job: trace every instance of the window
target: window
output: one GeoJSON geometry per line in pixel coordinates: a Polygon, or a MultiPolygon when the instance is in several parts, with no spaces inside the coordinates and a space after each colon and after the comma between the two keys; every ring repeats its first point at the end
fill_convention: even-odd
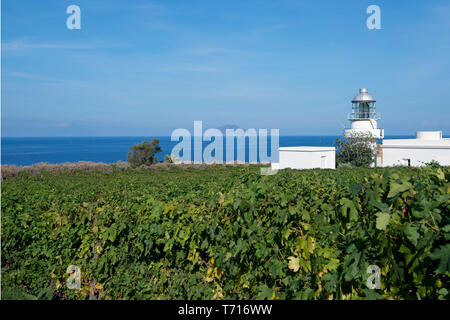
{"type": "Polygon", "coordinates": [[[407,158],[403,159],[402,160],[402,165],[409,166],[411,166],[411,159],[405,159],[407,158]]]}
{"type": "Polygon", "coordinates": [[[369,118],[369,112],[370,106],[369,108],[369,103],[365,102],[364,103],[360,103],[359,107],[360,117],[361,118],[365,118],[363,119],[369,118]]]}

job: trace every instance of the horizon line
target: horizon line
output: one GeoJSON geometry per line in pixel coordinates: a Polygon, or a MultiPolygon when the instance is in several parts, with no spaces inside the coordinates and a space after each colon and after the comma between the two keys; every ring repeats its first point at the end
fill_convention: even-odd
{"type": "MultiPolygon", "coordinates": [[[[10,139],[11,138],[135,138],[133,137],[140,138],[166,137],[172,137],[169,135],[135,135],[113,136],[114,135],[108,136],[107,135],[101,136],[94,135],[92,136],[1,136],[2,140],[4,138],[10,139]]],[[[333,137],[342,136],[342,134],[335,134],[317,135],[313,135],[309,134],[299,135],[286,134],[284,135],[278,135],[281,137],[333,137]]],[[[384,135],[387,136],[415,136],[415,134],[393,134],[391,135],[384,135]]],[[[443,134],[443,137],[446,136],[450,137],[450,134],[443,134]]],[[[191,137],[195,137],[193,134],[191,137]]]]}

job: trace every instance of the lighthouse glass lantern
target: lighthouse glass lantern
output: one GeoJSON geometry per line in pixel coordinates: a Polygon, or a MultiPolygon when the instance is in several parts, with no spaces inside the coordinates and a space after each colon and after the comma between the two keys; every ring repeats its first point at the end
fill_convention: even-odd
{"type": "Polygon", "coordinates": [[[356,95],[352,101],[352,110],[351,119],[376,119],[375,108],[375,104],[376,102],[372,96],[368,93],[367,89],[364,88],[359,90],[361,91],[356,95]]]}
{"type": "Polygon", "coordinates": [[[380,118],[375,109],[375,105],[376,101],[366,88],[361,88],[358,94],[353,98],[352,103],[352,112],[348,115],[348,119],[351,123],[351,128],[345,130],[344,134],[347,136],[351,135],[355,133],[370,133],[375,138],[380,139],[384,137],[384,129],[377,129],[377,122],[380,118]]]}

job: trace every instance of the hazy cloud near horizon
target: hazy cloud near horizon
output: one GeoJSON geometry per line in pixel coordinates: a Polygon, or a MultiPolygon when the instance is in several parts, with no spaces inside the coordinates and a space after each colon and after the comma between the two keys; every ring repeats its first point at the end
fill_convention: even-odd
{"type": "Polygon", "coordinates": [[[230,123],[246,128],[280,128],[280,135],[339,135],[351,109],[350,101],[360,87],[367,87],[377,100],[377,110],[382,116],[380,123],[387,135],[412,134],[418,130],[441,130],[450,135],[450,63],[447,58],[450,47],[450,4],[438,0],[411,3],[387,2],[381,3],[382,30],[367,30],[366,23],[368,1],[323,2],[269,1],[151,1],[115,2],[96,0],[78,0],[82,15],[82,30],[67,30],[65,22],[68,15],[64,12],[71,1],[46,2],[23,0],[3,3],[2,74],[2,136],[63,136],[170,135],[173,129],[182,127],[192,130],[193,120],[202,120],[210,127],[219,127],[230,123]]]}

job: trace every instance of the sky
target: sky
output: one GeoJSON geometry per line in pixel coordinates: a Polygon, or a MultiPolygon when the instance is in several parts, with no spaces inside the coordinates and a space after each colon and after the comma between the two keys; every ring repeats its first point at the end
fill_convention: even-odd
{"type": "Polygon", "coordinates": [[[170,136],[175,128],[185,128],[193,132],[193,120],[202,120],[204,128],[236,125],[243,128],[280,129],[280,135],[339,135],[349,123],[346,119],[351,109],[351,100],[361,87],[366,87],[377,101],[377,111],[381,116],[379,123],[387,135],[412,135],[419,130],[442,130],[445,135],[450,134],[450,4],[448,0],[412,1],[348,0],[344,1],[258,0],[135,0],[131,1],[119,0],[2,0],[2,97],[2,137],[74,136],[170,136]],[[67,6],[74,4],[81,8],[81,29],[67,29],[67,6]],[[370,15],[365,11],[370,4],[380,6],[381,29],[368,30],[366,22],[370,15]]]}

